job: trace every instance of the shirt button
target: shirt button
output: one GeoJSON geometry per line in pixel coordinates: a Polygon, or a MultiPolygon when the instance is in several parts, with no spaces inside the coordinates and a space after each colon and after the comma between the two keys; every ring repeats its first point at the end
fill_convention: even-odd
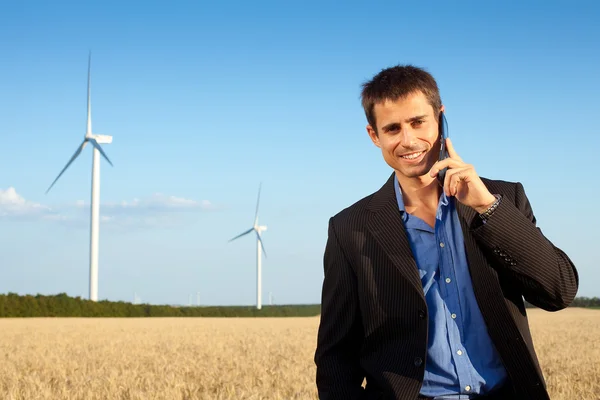
{"type": "Polygon", "coordinates": [[[420,357],[416,357],[414,360],[414,365],[418,367],[419,366],[422,364],[422,359],[420,357]]]}
{"type": "Polygon", "coordinates": [[[466,391],[470,391],[471,389],[471,388],[468,384],[465,388],[466,391]]]}
{"type": "Polygon", "coordinates": [[[458,355],[462,355],[463,354],[461,350],[458,350],[457,353],[458,355]]]}
{"type": "Polygon", "coordinates": [[[440,247],[444,248],[445,246],[446,245],[442,242],[440,242],[440,247]]]}
{"type": "Polygon", "coordinates": [[[455,319],[456,318],[456,314],[452,313],[454,314],[451,314],[452,319],[455,319]]]}
{"type": "Polygon", "coordinates": [[[450,283],[451,281],[451,279],[450,278],[446,278],[445,281],[446,283],[450,283]]]}
{"type": "Polygon", "coordinates": [[[424,311],[419,311],[418,316],[419,314],[419,318],[424,319],[425,317],[426,316],[424,311]]]}

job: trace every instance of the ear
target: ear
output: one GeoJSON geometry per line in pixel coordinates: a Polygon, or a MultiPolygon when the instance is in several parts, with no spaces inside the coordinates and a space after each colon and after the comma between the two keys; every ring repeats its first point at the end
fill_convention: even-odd
{"type": "Polygon", "coordinates": [[[440,110],[441,112],[445,112],[445,108],[443,104],[442,104],[440,108],[440,110]]]}
{"type": "Polygon", "coordinates": [[[372,141],[376,146],[380,148],[381,146],[379,140],[379,138],[376,132],[371,125],[367,125],[366,128],[368,134],[372,141]]]}

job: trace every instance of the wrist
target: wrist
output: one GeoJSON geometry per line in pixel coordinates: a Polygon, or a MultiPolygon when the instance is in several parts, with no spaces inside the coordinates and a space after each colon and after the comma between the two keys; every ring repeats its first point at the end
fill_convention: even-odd
{"type": "Polygon", "coordinates": [[[496,194],[494,196],[496,199],[487,209],[482,212],[478,213],[480,218],[483,223],[486,223],[487,221],[495,211],[498,207],[502,199],[502,195],[496,194]]]}
{"type": "Polygon", "coordinates": [[[491,206],[492,207],[497,200],[497,197],[490,193],[490,196],[483,205],[479,206],[473,207],[478,214],[481,214],[488,210],[491,206]]]}

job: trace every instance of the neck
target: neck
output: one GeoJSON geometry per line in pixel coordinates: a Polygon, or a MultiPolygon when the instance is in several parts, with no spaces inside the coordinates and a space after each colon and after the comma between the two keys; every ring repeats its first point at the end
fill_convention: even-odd
{"type": "Polygon", "coordinates": [[[442,191],[441,187],[438,183],[437,178],[432,178],[428,175],[412,178],[408,178],[396,172],[396,178],[398,181],[402,190],[402,196],[405,207],[410,208],[424,206],[436,208],[442,191]]]}

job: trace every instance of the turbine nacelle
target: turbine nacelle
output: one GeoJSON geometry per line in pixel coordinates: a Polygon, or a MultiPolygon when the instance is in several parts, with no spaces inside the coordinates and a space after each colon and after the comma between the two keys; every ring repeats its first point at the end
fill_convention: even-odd
{"type": "Polygon", "coordinates": [[[267,226],[261,226],[255,225],[254,228],[258,233],[259,231],[259,233],[267,230],[267,226]]]}
{"type": "Polygon", "coordinates": [[[92,134],[90,138],[94,138],[98,144],[108,144],[112,143],[113,137],[109,135],[92,134]]]}
{"type": "Polygon", "coordinates": [[[233,241],[244,236],[253,232],[254,231],[257,237],[257,241],[258,241],[266,258],[266,253],[261,235],[261,232],[266,231],[268,227],[264,226],[253,226],[253,227],[229,240],[229,242],[233,241]]]}

